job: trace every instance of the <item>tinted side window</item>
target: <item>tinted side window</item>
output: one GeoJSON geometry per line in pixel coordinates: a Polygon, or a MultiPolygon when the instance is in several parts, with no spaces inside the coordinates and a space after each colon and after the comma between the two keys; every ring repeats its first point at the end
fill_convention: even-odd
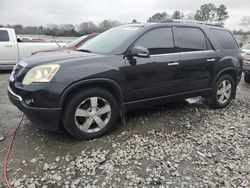
{"type": "Polygon", "coordinates": [[[206,39],[203,33],[200,29],[194,28],[176,28],[176,34],[178,38],[180,43],[179,46],[179,50],[180,52],[193,51],[200,51],[209,49],[207,47],[206,39]]]}
{"type": "Polygon", "coordinates": [[[211,29],[212,34],[218,42],[223,49],[238,49],[238,45],[233,36],[230,32],[225,30],[221,30],[211,29]]]}
{"type": "Polygon", "coordinates": [[[151,55],[158,54],[173,53],[174,51],[174,46],[172,30],[171,28],[159,28],[148,32],[141,37],[136,43],[135,45],[138,46],[147,47],[151,55]]]}
{"type": "Polygon", "coordinates": [[[9,41],[9,37],[8,32],[4,30],[0,30],[0,42],[4,42],[9,41]]]}

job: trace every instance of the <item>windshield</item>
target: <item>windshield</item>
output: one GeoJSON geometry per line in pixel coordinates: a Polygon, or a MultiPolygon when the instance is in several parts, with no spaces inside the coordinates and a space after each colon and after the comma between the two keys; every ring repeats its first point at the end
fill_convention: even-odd
{"type": "Polygon", "coordinates": [[[78,38],[66,44],[67,47],[74,47],[79,43],[86,38],[87,38],[88,35],[84,35],[84,36],[78,38]]]}
{"type": "Polygon", "coordinates": [[[119,26],[121,27],[116,27],[109,30],[99,35],[92,39],[93,40],[88,41],[78,48],[78,50],[80,50],[93,53],[102,54],[106,54],[112,51],[122,44],[124,42],[130,37],[136,33],[137,32],[138,32],[141,27],[135,26],[119,26]]]}
{"type": "Polygon", "coordinates": [[[242,49],[249,49],[250,51],[250,44],[247,44],[243,46],[242,49]]]}

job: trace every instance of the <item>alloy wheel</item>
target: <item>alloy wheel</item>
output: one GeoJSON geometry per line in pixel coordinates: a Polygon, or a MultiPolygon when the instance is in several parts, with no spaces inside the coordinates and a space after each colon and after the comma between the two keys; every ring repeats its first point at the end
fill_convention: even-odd
{"type": "Polygon", "coordinates": [[[225,104],[230,99],[232,91],[232,85],[230,81],[228,80],[223,80],[219,85],[218,89],[217,90],[217,99],[220,104],[225,104]]]}
{"type": "Polygon", "coordinates": [[[88,133],[94,133],[99,131],[105,127],[108,123],[110,119],[111,115],[111,108],[109,103],[104,99],[100,97],[90,97],[85,100],[79,104],[75,112],[75,122],[78,128],[82,131],[88,133]]]}

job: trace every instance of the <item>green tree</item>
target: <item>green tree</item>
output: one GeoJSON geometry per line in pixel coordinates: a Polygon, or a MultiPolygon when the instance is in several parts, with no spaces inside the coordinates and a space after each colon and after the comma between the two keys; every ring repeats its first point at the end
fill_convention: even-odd
{"type": "Polygon", "coordinates": [[[63,34],[63,36],[72,36],[76,35],[75,28],[72,24],[64,24],[60,25],[61,34],[62,32],[63,34]]]}
{"type": "Polygon", "coordinates": [[[169,13],[168,15],[166,12],[161,12],[163,13],[157,13],[150,17],[147,21],[148,22],[158,22],[168,19],[170,19],[169,13]]]}
{"type": "Polygon", "coordinates": [[[133,19],[132,22],[133,24],[138,23],[136,19],[133,19]]]}
{"type": "Polygon", "coordinates": [[[96,25],[92,22],[84,22],[82,23],[78,26],[78,30],[81,35],[90,34],[96,32],[98,31],[96,30],[98,30],[96,25]]]}
{"type": "Polygon", "coordinates": [[[184,13],[183,13],[178,10],[177,10],[173,13],[172,18],[173,19],[183,19],[184,17],[184,13]]]}
{"type": "Polygon", "coordinates": [[[199,8],[201,9],[197,10],[195,15],[194,16],[195,19],[201,21],[203,21],[216,22],[220,24],[224,24],[224,23],[229,17],[226,6],[225,5],[221,5],[217,8],[214,4],[210,3],[206,4],[204,4],[199,8]]]}
{"type": "Polygon", "coordinates": [[[200,10],[197,10],[195,16],[193,17],[197,20],[202,21],[209,21],[211,22],[215,20],[216,16],[216,12],[217,10],[215,5],[211,3],[207,3],[209,4],[205,4],[200,7],[200,10]]]}
{"type": "Polygon", "coordinates": [[[105,20],[99,24],[99,30],[102,32],[107,30],[113,27],[112,26],[112,25],[110,21],[109,20],[105,20]]]}
{"type": "MultiPolygon", "coordinates": [[[[50,24],[47,26],[49,30],[49,32],[51,35],[60,36],[61,35],[61,31],[58,25],[54,24],[50,24]]],[[[30,28],[28,27],[26,28],[30,31],[34,30],[33,29],[31,26],[30,28]]]]}
{"type": "Polygon", "coordinates": [[[220,5],[217,9],[217,14],[216,21],[221,24],[225,24],[224,23],[229,17],[226,6],[224,5],[220,5]]]}

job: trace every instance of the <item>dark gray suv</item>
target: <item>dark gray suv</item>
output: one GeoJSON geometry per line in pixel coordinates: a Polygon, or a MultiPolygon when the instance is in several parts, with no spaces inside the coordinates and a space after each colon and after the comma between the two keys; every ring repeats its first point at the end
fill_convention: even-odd
{"type": "Polygon", "coordinates": [[[11,102],[19,108],[36,125],[44,129],[55,131],[64,126],[70,134],[79,139],[91,139],[101,136],[114,126],[118,117],[123,117],[128,110],[196,96],[204,96],[213,108],[222,108],[228,105],[231,100],[235,98],[237,85],[241,79],[243,62],[241,55],[242,52],[231,32],[225,28],[201,22],[174,21],[170,20],[162,23],[138,24],[125,25],[113,28],[99,35],[83,45],[77,51],[66,51],[37,54],[31,57],[21,60],[15,67],[10,77],[8,91],[11,102]]]}

